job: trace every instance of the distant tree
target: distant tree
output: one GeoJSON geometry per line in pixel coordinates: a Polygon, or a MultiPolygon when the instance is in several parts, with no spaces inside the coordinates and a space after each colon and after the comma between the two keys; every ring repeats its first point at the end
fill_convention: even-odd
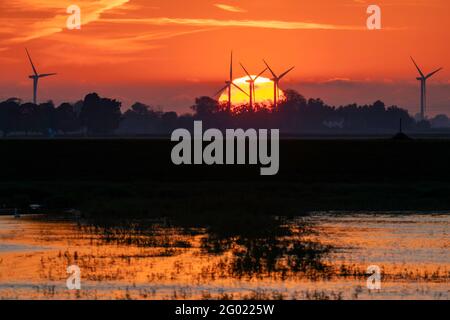
{"type": "Polygon", "coordinates": [[[36,105],[32,103],[24,103],[26,104],[22,104],[19,108],[19,116],[18,131],[24,132],[26,136],[27,135],[31,132],[36,132],[38,128],[36,119],[37,119],[36,115],[37,111],[37,105],[36,105]]]}
{"type": "Polygon", "coordinates": [[[374,111],[380,112],[384,112],[385,110],[385,103],[379,100],[378,100],[374,102],[373,107],[372,107],[374,111]]]}
{"type": "Polygon", "coordinates": [[[55,108],[53,102],[49,101],[51,102],[43,103],[36,107],[34,115],[35,129],[38,132],[45,135],[52,135],[55,130],[55,108]]]}
{"type": "Polygon", "coordinates": [[[430,120],[432,128],[449,128],[450,126],[450,120],[448,116],[443,114],[441,114],[434,117],[434,118],[430,120]]]}
{"type": "Polygon", "coordinates": [[[81,113],[83,107],[84,101],[82,100],[77,101],[73,106],[74,106],[74,111],[77,117],[79,117],[81,113]]]}
{"type": "Polygon", "coordinates": [[[84,100],[82,109],[80,114],[80,118],[83,124],[87,129],[89,134],[112,134],[119,126],[122,116],[120,108],[122,104],[118,101],[106,98],[100,98],[97,93],[91,93],[86,96],[84,100]]]}
{"type": "Polygon", "coordinates": [[[177,128],[178,116],[176,112],[167,112],[163,114],[162,113],[161,119],[163,128],[164,128],[166,132],[170,132],[177,128]]]}
{"type": "Polygon", "coordinates": [[[319,110],[327,107],[324,102],[324,101],[319,98],[315,99],[311,98],[312,99],[309,99],[307,104],[308,108],[316,108],[314,109],[319,110]]]}
{"type": "Polygon", "coordinates": [[[426,131],[430,129],[431,129],[431,125],[429,121],[425,120],[421,120],[423,121],[419,121],[416,125],[416,128],[420,131],[426,131]]]}
{"type": "Polygon", "coordinates": [[[209,97],[204,96],[202,97],[196,98],[195,103],[191,108],[194,111],[196,116],[200,118],[206,117],[210,117],[213,114],[219,112],[220,108],[220,104],[215,100],[209,97]]]}
{"type": "Polygon", "coordinates": [[[294,90],[289,89],[283,92],[287,100],[281,102],[278,107],[277,113],[279,125],[278,126],[291,133],[297,131],[302,124],[302,120],[299,115],[306,110],[307,102],[305,98],[301,94],[294,90]]]}
{"type": "Polygon", "coordinates": [[[65,134],[69,132],[73,132],[79,130],[79,122],[73,105],[68,103],[63,103],[56,109],[55,114],[55,129],[65,134]]]}
{"type": "Polygon", "coordinates": [[[298,110],[303,108],[307,106],[307,102],[303,95],[302,95],[295,90],[289,89],[285,91],[284,92],[286,98],[285,102],[281,104],[281,108],[292,109],[299,111],[298,110]]]}
{"type": "Polygon", "coordinates": [[[151,107],[145,104],[137,102],[131,106],[131,108],[124,113],[122,123],[121,121],[119,132],[129,134],[156,134],[161,133],[163,129],[161,123],[161,112],[154,111],[151,107]]]}
{"type": "Polygon", "coordinates": [[[136,103],[132,105],[129,111],[130,111],[135,114],[141,116],[147,116],[153,113],[150,106],[147,105],[139,102],[136,102],[136,103]]]}
{"type": "Polygon", "coordinates": [[[416,124],[414,119],[411,117],[407,111],[396,106],[391,106],[386,109],[385,117],[384,121],[385,121],[386,126],[389,130],[396,131],[400,128],[400,119],[402,122],[402,130],[409,130],[413,129],[416,124]]]}
{"type": "Polygon", "coordinates": [[[20,116],[20,99],[12,98],[0,103],[0,130],[2,131],[3,137],[8,136],[12,132],[16,131],[18,128],[20,116]]]}
{"type": "Polygon", "coordinates": [[[178,117],[178,127],[181,128],[188,128],[192,127],[192,124],[194,120],[193,116],[190,114],[184,114],[178,117]]]}

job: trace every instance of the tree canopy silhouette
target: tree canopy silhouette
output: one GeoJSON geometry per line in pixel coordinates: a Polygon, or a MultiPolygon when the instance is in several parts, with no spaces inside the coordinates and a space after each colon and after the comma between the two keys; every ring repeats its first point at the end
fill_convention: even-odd
{"type": "Polygon", "coordinates": [[[0,103],[0,129],[5,137],[10,133],[16,131],[19,126],[20,111],[19,113],[20,99],[12,98],[0,103]]]}
{"type": "Polygon", "coordinates": [[[68,103],[63,103],[56,109],[55,114],[55,125],[56,123],[55,129],[62,132],[63,134],[76,131],[80,128],[80,124],[79,120],[75,111],[75,107],[68,103]]]}
{"type": "Polygon", "coordinates": [[[80,116],[82,123],[87,129],[88,133],[95,134],[112,134],[119,126],[122,115],[120,110],[121,104],[119,101],[106,98],[102,98],[96,93],[91,93],[85,97],[81,111],[80,116]]]}
{"type": "Polygon", "coordinates": [[[235,107],[231,114],[227,109],[227,105],[205,96],[197,98],[191,109],[193,113],[180,115],[174,112],[162,112],[138,101],[122,114],[120,101],[102,97],[95,93],[89,93],[84,99],[74,103],[63,103],[56,108],[51,101],[37,105],[30,103],[22,103],[19,99],[13,98],[0,102],[0,129],[4,136],[13,135],[46,135],[51,136],[55,134],[100,135],[167,135],[177,128],[192,129],[194,120],[202,120],[204,128],[278,128],[283,134],[363,134],[392,133],[397,132],[400,118],[405,130],[416,131],[430,130],[432,124],[443,128],[450,125],[449,118],[441,115],[429,121],[416,122],[407,111],[396,106],[386,106],[380,99],[369,105],[350,104],[343,106],[330,106],[319,98],[307,99],[295,90],[284,90],[286,99],[280,102],[276,111],[269,105],[255,105],[253,109],[246,105],[235,107]]]}

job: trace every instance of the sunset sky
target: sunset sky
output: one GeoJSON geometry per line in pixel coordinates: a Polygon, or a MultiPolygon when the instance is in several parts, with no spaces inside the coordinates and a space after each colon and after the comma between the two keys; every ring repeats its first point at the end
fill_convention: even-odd
{"type": "Polygon", "coordinates": [[[264,1],[258,0],[46,0],[9,0],[0,2],[0,99],[16,96],[29,102],[32,96],[32,84],[28,77],[32,72],[26,57],[25,46],[29,49],[38,70],[43,73],[57,72],[58,76],[40,81],[39,100],[74,101],[93,91],[123,101],[125,107],[136,101],[182,113],[188,111],[196,96],[211,95],[221,88],[227,78],[230,50],[235,52],[235,78],[244,76],[237,62],[242,61],[254,74],[262,70],[264,57],[280,72],[295,64],[296,68],[281,84],[281,89],[294,88],[307,97],[320,97],[330,104],[369,103],[381,98],[388,104],[397,104],[416,114],[419,108],[419,85],[416,71],[409,58],[412,54],[426,73],[441,67],[445,68],[428,82],[429,115],[440,113],[450,114],[450,2],[446,0],[317,0],[313,1],[297,0],[264,1]],[[370,31],[366,29],[367,8],[370,3],[381,6],[383,31],[370,31]],[[66,29],[67,7],[77,4],[82,10],[82,30],[66,29]]]}

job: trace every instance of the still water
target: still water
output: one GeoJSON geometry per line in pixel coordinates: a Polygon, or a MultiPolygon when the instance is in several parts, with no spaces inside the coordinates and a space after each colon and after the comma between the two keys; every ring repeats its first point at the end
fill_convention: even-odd
{"type": "Polygon", "coordinates": [[[450,214],[381,213],[314,213],[304,217],[290,218],[267,217],[253,220],[185,221],[165,219],[118,222],[36,216],[17,219],[6,216],[0,217],[0,298],[5,299],[448,299],[450,272],[450,214]],[[81,270],[81,291],[71,291],[66,288],[67,268],[76,264],[81,270]],[[368,290],[366,269],[372,265],[378,266],[382,269],[381,290],[368,290]]]}

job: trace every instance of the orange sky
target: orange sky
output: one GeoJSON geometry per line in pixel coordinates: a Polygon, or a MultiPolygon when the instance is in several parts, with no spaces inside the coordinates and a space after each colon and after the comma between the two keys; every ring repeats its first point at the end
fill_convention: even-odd
{"type": "Polygon", "coordinates": [[[263,65],[261,59],[266,58],[278,72],[294,64],[297,68],[287,76],[282,86],[295,88],[308,97],[321,97],[331,104],[358,102],[365,103],[377,98],[406,107],[415,113],[419,103],[416,72],[408,57],[413,55],[426,72],[441,66],[446,68],[430,81],[429,94],[430,113],[450,112],[450,71],[449,58],[450,2],[446,0],[374,0],[316,0],[312,1],[290,0],[269,1],[253,0],[95,0],[9,0],[0,2],[0,99],[15,95],[28,101],[31,97],[31,81],[26,77],[32,72],[23,49],[28,46],[39,72],[59,72],[58,77],[43,79],[39,93],[40,100],[73,101],[91,91],[121,99],[127,105],[137,100],[153,105],[161,105],[167,110],[187,111],[195,96],[212,94],[220,88],[227,76],[229,53],[232,48],[236,55],[235,78],[243,76],[237,62],[242,61],[253,72],[259,72],[263,65]],[[383,31],[370,31],[366,29],[366,7],[374,2],[382,8],[383,31]],[[67,16],[66,9],[70,4],[77,4],[82,10],[82,29],[69,31],[65,28],[67,16]]]}

